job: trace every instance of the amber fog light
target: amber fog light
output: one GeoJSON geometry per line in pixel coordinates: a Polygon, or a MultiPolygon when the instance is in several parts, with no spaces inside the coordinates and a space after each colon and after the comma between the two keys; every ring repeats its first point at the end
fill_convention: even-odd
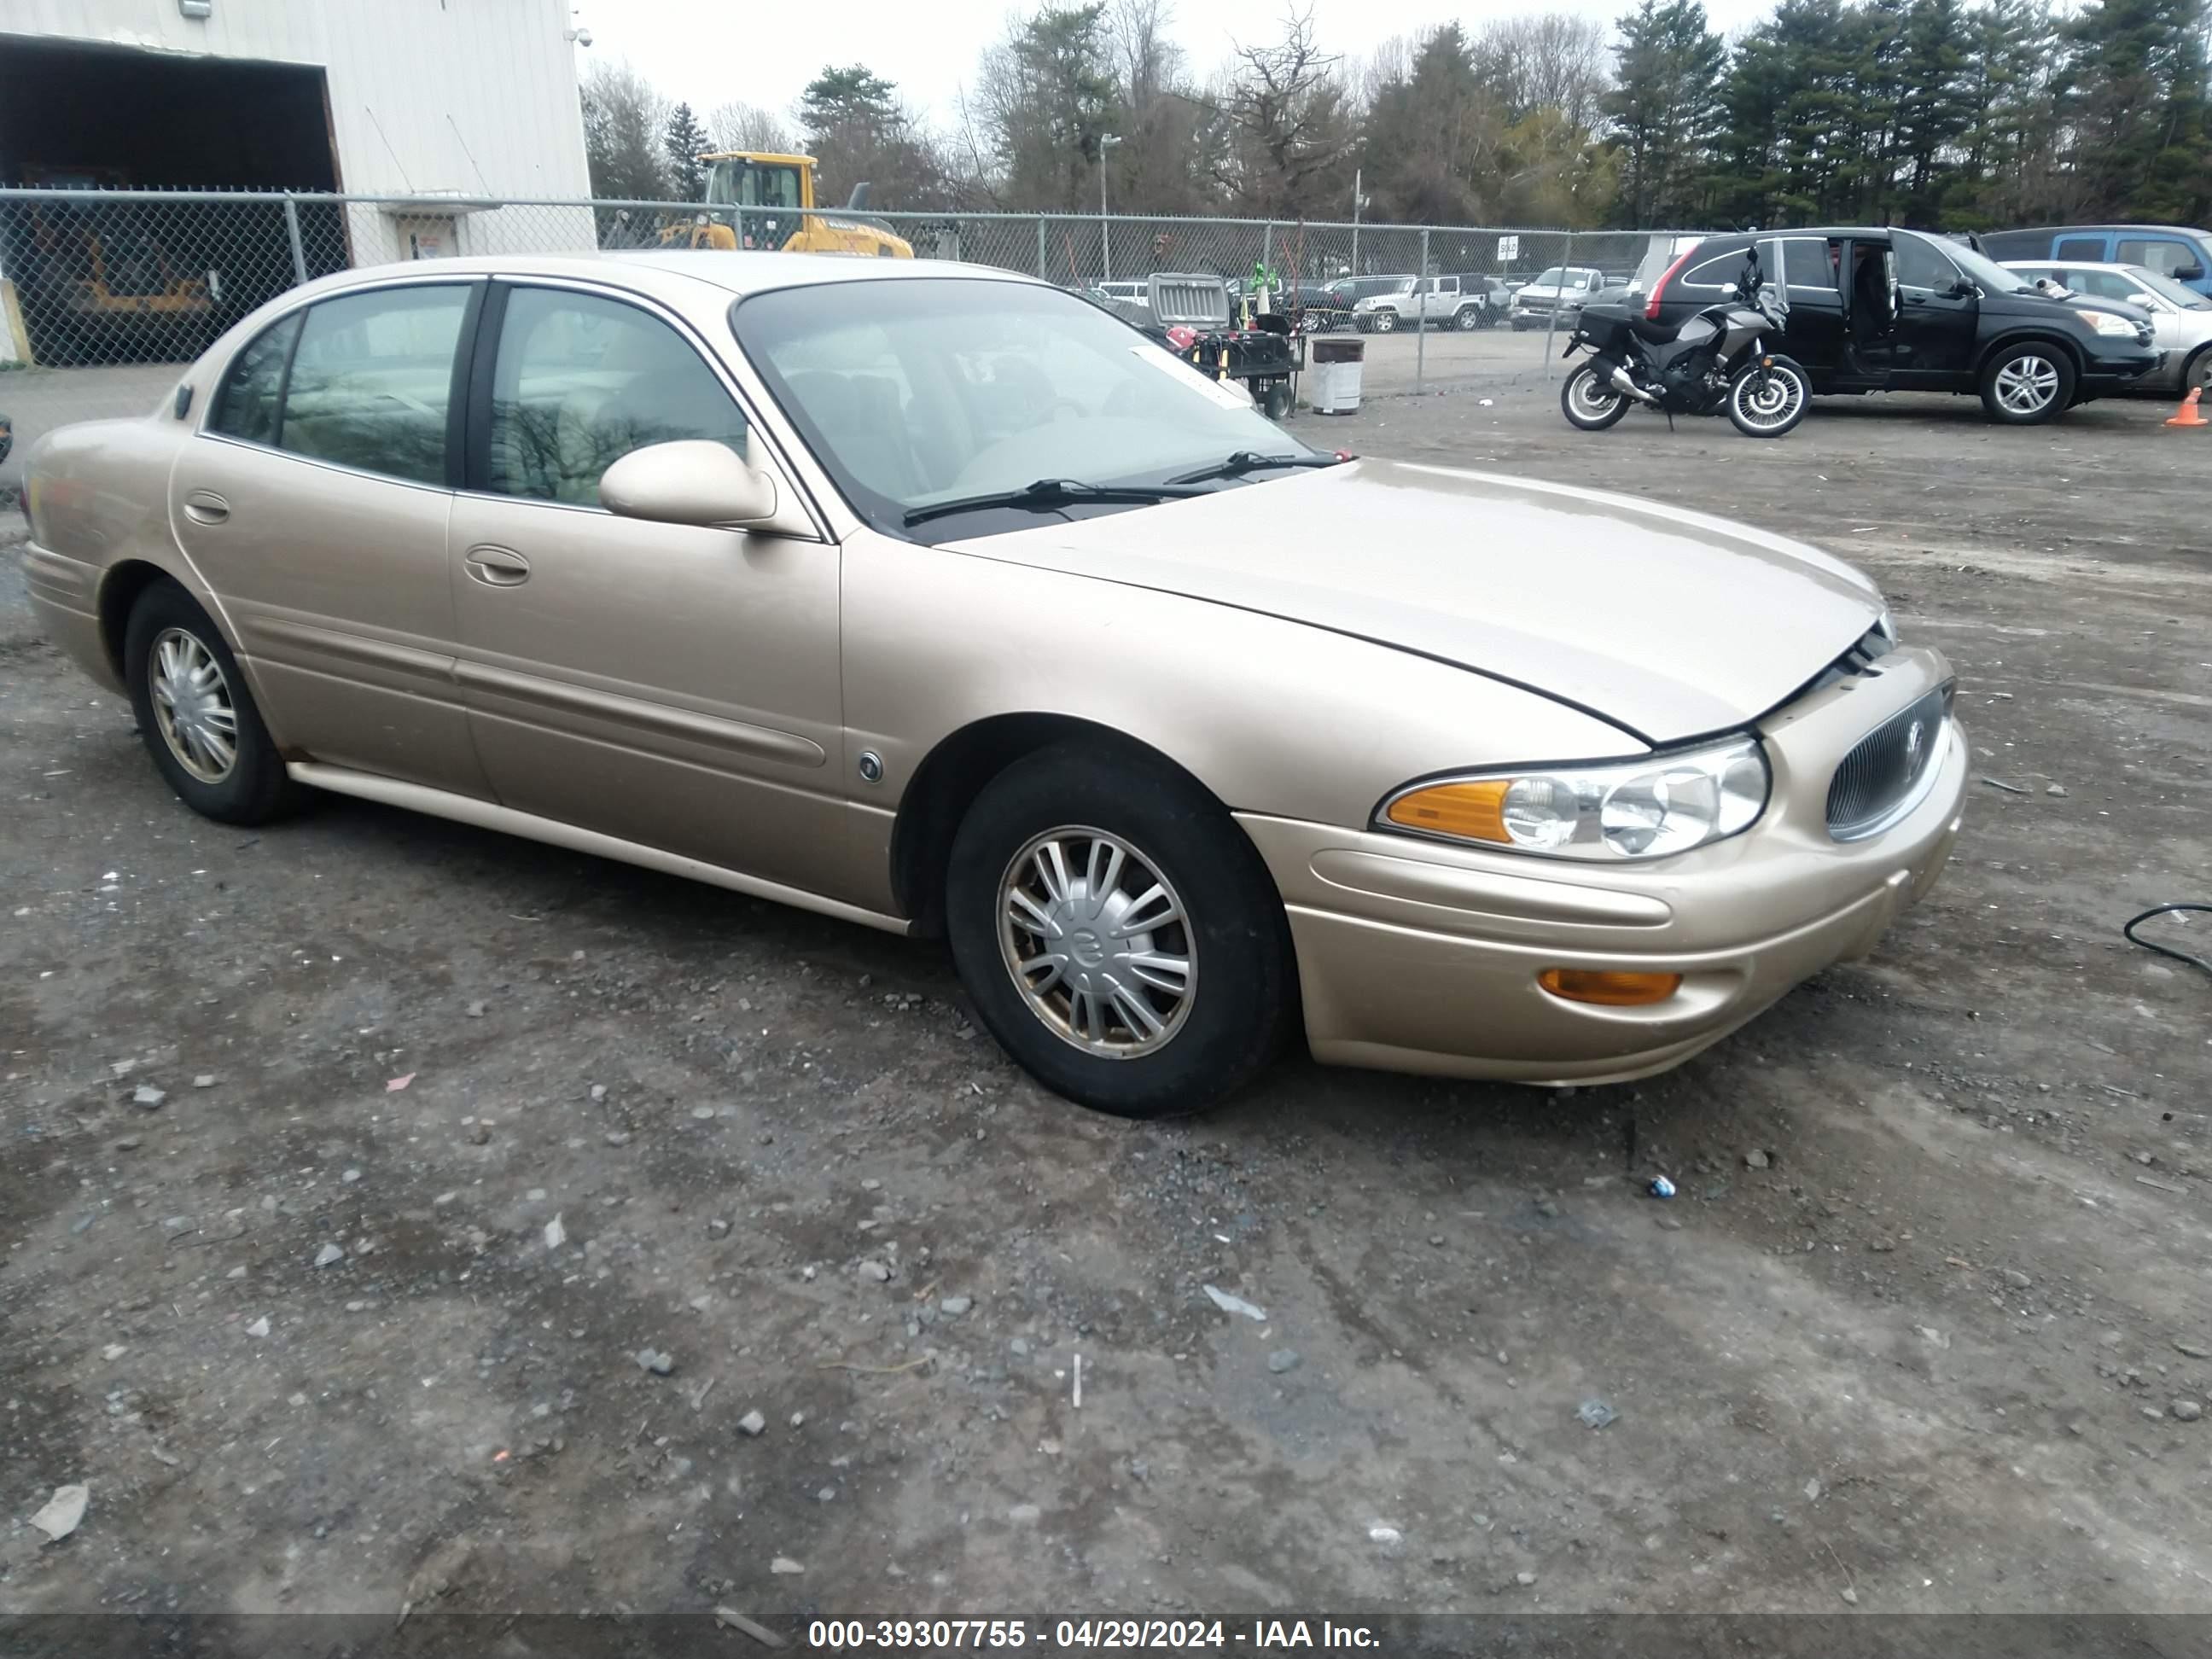
{"type": "Polygon", "coordinates": [[[1674,995],[1682,982],[1680,974],[1597,970],[1553,968],[1539,974],[1539,983],[1546,991],[1564,1000],[1607,1006],[1643,1006],[1662,1002],[1674,995]]]}

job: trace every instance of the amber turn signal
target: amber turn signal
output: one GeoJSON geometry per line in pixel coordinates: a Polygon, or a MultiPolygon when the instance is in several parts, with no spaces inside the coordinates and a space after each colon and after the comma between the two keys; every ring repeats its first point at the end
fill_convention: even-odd
{"type": "Polygon", "coordinates": [[[1404,828],[1437,834],[1510,844],[1502,815],[1502,805],[1512,781],[1499,779],[1441,784],[1410,792],[1392,801],[1384,814],[1389,822],[1404,828]]]}
{"type": "Polygon", "coordinates": [[[1670,973],[1599,970],[1553,968],[1539,974],[1539,983],[1547,992],[1565,1000],[1607,1006],[1644,1006],[1662,1002],[1675,994],[1681,983],[1681,975],[1670,973]]]}

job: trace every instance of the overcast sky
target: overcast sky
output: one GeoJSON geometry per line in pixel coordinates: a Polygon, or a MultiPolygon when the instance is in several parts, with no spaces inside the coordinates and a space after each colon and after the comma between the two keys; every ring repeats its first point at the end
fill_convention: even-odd
{"type": "MultiPolygon", "coordinates": [[[[577,19],[595,38],[588,56],[625,58],[669,96],[690,102],[701,114],[731,99],[762,105],[781,113],[825,64],[860,61],[895,82],[912,106],[940,127],[951,125],[960,86],[973,80],[977,55],[1003,33],[1010,9],[997,0],[827,0],[827,3],[730,3],[730,0],[573,0],[577,19]]],[[[1326,47],[1355,60],[1392,35],[1410,35],[1455,16],[1472,27],[1486,19],[1534,10],[1568,9],[1610,23],[1632,0],[1556,0],[1556,3],[1452,6],[1435,0],[1311,0],[1319,35],[1326,47]]],[[[1267,0],[1174,0],[1174,33],[1201,76],[1228,56],[1234,40],[1268,38],[1279,31],[1280,9],[1267,0]]],[[[1771,9],[1770,0],[1705,0],[1714,27],[1730,32],[1771,9]]]]}

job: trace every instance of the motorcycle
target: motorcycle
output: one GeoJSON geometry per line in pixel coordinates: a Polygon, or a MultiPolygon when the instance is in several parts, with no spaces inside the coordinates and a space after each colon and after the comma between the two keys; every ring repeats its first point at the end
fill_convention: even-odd
{"type": "Polygon", "coordinates": [[[1632,306],[1585,304],[1562,357],[1587,349],[1592,359],[1572,371],[1561,387],[1561,408],[1569,423],[1584,431],[1607,430],[1638,404],[1667,413],[1671,428],[1675,413],[1710,416],[1726,410],[1734,426],[1747,436],[1774,439],[1795,428],[1808,410],[1810,380],[1800,364],[1766,347],[1765,335],[1783,331],[1788,309],[1764,284],[1756,250],[1752,251],[1730,301],[1705,308],[1676,327],[1648,319],[1632,306]]]}

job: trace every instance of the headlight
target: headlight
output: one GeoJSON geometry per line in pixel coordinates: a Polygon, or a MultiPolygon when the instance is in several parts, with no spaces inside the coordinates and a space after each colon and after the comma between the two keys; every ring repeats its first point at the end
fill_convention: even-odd
{"type": "Polygon", "coordinates": [[[2135,338],[2136,328],[2130,320],[2115,313],[2096,311],[2085,313],[2094,331],[2101,336],[2135,338]]]}
{"type": "Polygon", "coordinates": [[[1500,769],[1411,785],[1385,799],[1376,815],[1376,826],[1547,856],[1605,861],[1650,859],[1678,854],[1738,834],[1758,820],[1768,799],[1771,774],[1757,739],[1741,739],[1613,763],[1500,769]]]}

